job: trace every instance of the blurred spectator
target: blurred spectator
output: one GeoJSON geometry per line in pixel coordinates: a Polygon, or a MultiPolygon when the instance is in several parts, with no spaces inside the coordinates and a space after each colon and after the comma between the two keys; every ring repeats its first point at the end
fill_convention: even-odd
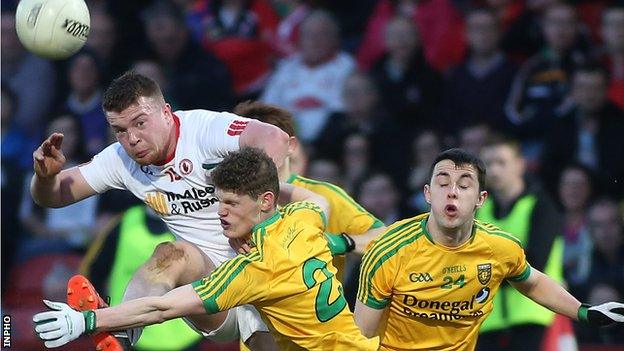
{"type": "Polygon", "coordinates": [[[129,55],[119,55],[118,38],[118,28],[115,20],[106,10],[97,8],[90,13],[91,23],[89,34],[86,45],[98,57],[101,66],[100,79],[102,85],[107,85],[116,77],[122,73],[126,66],[129,55]]]}
{"type": "Polygon", "coordinates": [[[228,66],[232,79],[234,89],[237,94],[248,96],[257,94],[265,84],[270,73],[273,50],[271,40],[274,39],[279,19],[276,13],[266,0],[200,0],[192,3],[192,7],[186,9],[186,22],[191,32],[192,37],[206,49],[213,53],[228,66]]]}
{"type": "Polygon", "coordinates": [[[33,164],[32,153],[38,146],[34,138],[17,124],[16,120],[18,107],[18,98],[8,85],[2,83],[2,98],[0,106],[2,111],[1,120],[1,144],[0,148],[2,161],[3,164],[12,169],[8,171],[22,172],[30,170],[33,164]]]}
{"type": "Polygon", "coordinates": [[[571,162],[578,162],[586,166],[596,173],[598,185],[603,186],[602,190],[614,191],[619,196],[624,194],[624,163],[620,160],[624,152],[624,143],[621,138],[624,133],[624,112],[607,100],[607,74],[601,66],[586,66],[578,69],[573,76],[571,98],[574,104],[574,109],[558,121],[557,125],[550,129],[544,154],[542,173],[551,190],[555,188],[558,171],[571,162]]]}
{"type": "Polygon", "coordinates": [[[461,128],[465,126],[481,122],[486,123],[491,127],[498,130],[509,130],[509,122],[504,113],[504,104],[510,90],[512,80],[517,70],[515,64],[511,63],[499,47],[500,31],[500,24],[494,12],[486,9],[479,9],[468,13],[466,17],[466,35],[469,47],[469,56],[460,65],[451,71],[446,83],[445,103],[447,128],[461,128]]]}
{"type": "Polygon", "coordinates": [[[12,122],[15,111],[16,98],[12,91],[3,84],[1,92],[1,144],[0,148],[1,152],[0,180],[1,190],[1,237],[2,243],[1,247],[2,281],[2,292],[7,286],[7,279],[12,266],[13,258],[21,229],[18,219],[18,208],[22,195],[21,191],[25,170],[32,166],[32,151],[36,146],[35,142],[30,140],[25,134],[17,129],[12,122]]]}
{"type": "MultiPolygon", "coordinates": [[[[23,193],[19,211],[19,218],[25,231],[25,235],[20,242],[20,247],[16,256],[21,260],[25,260],[37,254],[56,252],[65,252],[73,250],[82,250],[92,238],[95,220],[97,196],[90,197],[73,205],[61,208],[41,208],[35,205],[30,195],[30,180],[33,173],[23,178],[23,193]]],[[[48,135],[55,132],[63,133],[63,150],[67,167],[75,166],[84,161],[80,154],[84,149],[81,139],[80,122],[72,115],[62,115],[51,121],[47,130],[48,135]]]]}
{"type": "Polygon", "coordinates": [[[575,47],[578,24],[575,10],[571,5],[561,4],[556,4],[545,10],[543,18],[543,33],[546,43],[543,49],[523,64],[515,79],[506,107],[507,116],[511,122],[524,143],[524,153],[532,160],[538,159],[542,145],[541,140],[555,123],[558,117],[569,111],[571,103],[566,99],[569,89],[569,82],[571,74],[576,65],[583,63],[586,55],[575,47]]]}
{"type": "Polygon", "coordinates": [[[14,92],[16,99],[13,122],[23,131],[29,133],[32,138],[39,139],[41,130],[35,127],[45,125],[45,119],[54,99],[56,72],[51,62],[38,57],[25,50],[18,39],[15,27],[15,11],[8,11],[3,5],[1,17],[1,76],[2,84],[7,86],[14,92]]]}
{"type": "Polygon", "coordinates": [[[591,264],[590,269],[584,281],[582,287],[586,289],[585,294],[579,295],[582,297],[588,297],[589,289],[601,280],[614,282],[616,289],[620,295],[624,295],[624,225],[620,216],[617,202],[613,199],[609,198],[600,198],[593,203],[588,212],[589,224],[589,229],[593,244],[593,249],[590,260],[591,264]]]}
{"type": "Polygon", "coordinates": [[[271,0],[274,6],[281,19],[278,25],[274,44],[278,53],[280,55],[285,57],[295,53],[297,49],[297,44],[299,36],[299,30],[302,22],[308,15],[310,11],[310,8],[305,0],[271,0]]]}
{"type": "Polygon", "coordinates": [[[203,51],[201,47],[190,39],[188,31],[185,27],[184,17],[180,9],[168,0],[157,0],[143,11],[142,15],[148,40],[155,58],[163,67],[171,87],[170,93],[181,109],[187,109],[200,108],[219,111],[231,109],[233,103],[233,94],[227,68],[215,57],[203,51]]]}
{"type": "Polygon", "coordinates": [[[432,130],[423,130],[413,139],[411,151],[412,158],[410,166],[410,172],[408,177],[407,186],[410,195],[407,201],[408,210],[412,213],[422,213],[429,210],[429,206],[424,197],[423,189],[424,185],[429,183],[430,179],[430,168],[438,154],[442,151],[442,143],[439,136],[432,130]]]}
{"type": "MultiPolygon", "coordinates": [[[[603,328],[593,328],[583,325],[578,325],[577,334],[581,342],[596,344],[619,345],[624,345],[624,327],[620,326],[614,326],[603,328]]],[[[587,299],[587,303],[594,305],[605,303],[609,301],[622,301],[624,297],[624,292],[618,290],[615,285],[606,280],[595,283],[591,286],[587,299]]]]}
{"type": "Polygon", "coordinates": [[[381,0],[374,9],[372,14],[368,20],[367,27],[357,54],[358,64],[366,70],[384,54],[384,40],[387,23],[398,14],[413,20],[421,36],[421,40],[425,58],[436,69],[443,70],[460,61],[464,54],[465,46],[463,35],[463,19],[451,0],[422,1],[412,0],[381,0]]]}
{"type": "Polygon", "coordinates": [[[506,1],[499,2],[511,2],[521,7],[520,12],[508,20],[505,24],[505,29],[501,44],[504,51],[516,61],[522,61],[538,52],[544,44],[544,40],[542,34],[542,28],[544,24],[544,12],[550,7],[562,1],[559,0],[548,0],[506,1]]]}
{"type": "Polygon", "coordinates": [[[370,175],[362,181],[357,194],[358,203],[368,210],[376,217],[384,223],[392,223],[402,217],[400,202],[400,196],[398,189],[390,176],[384,173],[375,173],[370,175]]]}
{"type": "Polygon", "coordinates": [[[564,236],[564,276],[572,291],[577,291],[576,286],[581,284],[589,269],[589,260],[587,260],[591,251],[592,245],[587,226],[587,213],[593,190],[591,170],[579,164],[573,164],[564,168],[560,174],[558,188],[559,200],[563,208],[564,220],[563,234],[564,236]]]}
{"type": "MultiPolygon", "coordinates": [[[[527,261],[536,269],[543,272],[556,281],[561,282],[563,261],[562,218],[554,203],[536,182],[527,180],[526,163],[517,141],[498,136],[494,136],[487,141],[480,154],[487,168],[486,183],[490,195],[477,213],[476,219],[492,224],[506,232],[513,232],[524,248],[527,261]]],[[[518,351],[523,350],[539,350],[546,328],[553,322],[554,313],[526,298],[518,291],[505,283],[494,299],[494,308],[482,325],[477,347],[479,351],[497,351],[502,349],[518,351]]]]}
{"type": "Polygon", "coordinates": [[[318,156],[339,160],[339,153],[343,148],[347,136],[354,133],[359,133],[366,136],[370,142],[370,156],[377,169],[392,175],[395,182],[402,184],[408,171],[407,166],[407,157],[409,150],[409,144],[407,130],[399,128],[399,124],[389,116],[379,103],[379,92],[373,81],[366,74],[355,72],[348,77],[344,85],[344,89],[342,93],[345,111],[330,115],[330,121],[321,132],[315,146],[318,156]]]}
{"type": "Polygon", "coordinates": [[[344,171],[342,184],[345,191],[350,194],[354,194],[355,190],[364,179],[371,169],[372,165],[371,161],[370,150],[371,144],[369,139],[365,135],[358,133],[354,133],[345,137],[342,152],[342,163],[344,171]]]}
{"type": "Polygon", "coordinates": [[[324,159],[318,159],[310,162],[306,176],[307,177],[317,180],[331,183],[342,187],[342,177],[340,168],[337,163],[332,160],[324,159]]]}
{"type": "Polygon", "coordinates": [[[602,54],[602,59],[608,68],[610,73],[611,79],[609,85],[608,95],[611,100],[620,107],[624,109],[624,7],[612,7],[605,10],[602,15],[601,35],[604,42],[604,48],[602,54]]]}
{"type": "MultiPolygon", "coordinates": [[[[500,23],[500,28],[502,31],[502,33],[506,33],[512,24],[524,13],[525,9],[525,1],[503,0],[485,0],[486,6],[493,11],[500,23]]],[[[537,32],[539,37],[539,31],[537,31],[537,32]]]]}
{"type": "Polygon", "coordinates": [[[71,58],[68,66],[68,78],[70,89],[64,108],[71,114],[77,117],[80,122],[80,129],[83,134],[81,138],[84,144],[86,156],[92,157],[104,148],[108,143],[108,124],[101,106],[102,102],[101,67],[101,63],[94,53],[87,50],[83,50],[71,58]]]}
{"type": "Polygon", "coordinates": [[[141,59],[133,62],[131,69],[135,71],[136,73],[144,75],[155,81],[159,86],[163,92],[166,101],[172,106],[172,110],[174,111],[178,109],[178,105],[175,100],[171,96],[171,87],[168,79],[165,73],[162,65],[157,62],[153,60],[147,59],[141,59]]]}
{"type": "Polygon", "coordinates": [[[489,138],[491,133],[491,129],[489,125],[484,123],[477,123],[469,125],[458,131],[459,141],[459,147],[478,156],[481,153],[482,149],[489,138]]]}
{"type": "Polygon", "coordinates": [[[432,69],[425,60],[421,48],[420,36],[411,20],[406,17],[397,16],[389,21],[385,30],[385,36],[386,54],[375,63],[370,72],[378,86],[382,100],[382,105],[392,117],[404,123],[416,123],[420,126],[431,126],[439,124],[437,112],[442,95],[442,77],[432,69]]]}
{"type": "Polygon", "coordinates": [[[280,63],[270,80],[262,97],[263,102],[277,105],[293,112],[297,125],[297,133],[304,144],[315,141],[326,124],[330,113],[343,110],[343,102],[341,96],[345,80],[355,67],[354,61],[348,54],[339,51],[340,37],[336,22],[327,12],[319,11],[314,11],[305,19],[300,28],[299,47],[298,53],[280,63]]]}

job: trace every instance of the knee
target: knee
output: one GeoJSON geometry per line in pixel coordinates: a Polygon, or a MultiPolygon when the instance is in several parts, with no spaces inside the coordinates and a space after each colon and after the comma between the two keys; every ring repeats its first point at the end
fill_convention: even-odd
{"type": "Polygon", "coordinates": [[[186,255],[184,248],[177,245],[173,242],[165,242],[157,245],[147,265],[150,270],[163,271],[170,269],[174,266],[179,262],[183,262],[186,255]]]}

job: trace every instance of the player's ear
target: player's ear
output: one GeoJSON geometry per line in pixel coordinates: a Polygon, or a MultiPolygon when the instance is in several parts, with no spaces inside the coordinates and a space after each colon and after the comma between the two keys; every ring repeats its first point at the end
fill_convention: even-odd
{"type": "Polygon", "coordinates": [[[276,205],[276,197],[274,193],[270,191],[265,192],[259,196],[260,202],[260,207],[261,211],[266,212],[267,212],[273,209],[276,205]]]}
{"type": "Polygon", "coordinates": [[[295,136],[291,136],[289,137],[288,146],[288,155],[286,156],[291,156],[296,150],[299,146],[299,142],[295,136]]]}
{"type": "Polygon", "coordinates": [[[423,191],[425,199],[428,204],[431,204],[431,199],[430,188],[429,184],[425,184],[424,187],[423,191]]]}
{"type": "Polygon", "coordinates": [[[484,190],[485,191],[480,191],[478,200],[476,205],[476,209],[478,209],[482,207],[488,196],[488,192],[484,190]]]}

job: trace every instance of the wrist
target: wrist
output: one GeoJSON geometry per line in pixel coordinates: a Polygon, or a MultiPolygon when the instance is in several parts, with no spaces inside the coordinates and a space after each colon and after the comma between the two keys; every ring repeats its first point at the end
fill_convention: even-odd
{"type": "Polygon", "coordinates": [[[82,313],[84,317],[85,323],[85,334],[91,334],[95,332],[96,328],[96,315],[94,310],[89,310],[87,311],[83,311],[82,313]]]}
{"type": "Polygon", "coordinates": [[[588,323],[588,310],[591,306],[591,305],[583,303],[579,307],[577,312],[577,316],[579,321],[584,323],[588,323]]]}

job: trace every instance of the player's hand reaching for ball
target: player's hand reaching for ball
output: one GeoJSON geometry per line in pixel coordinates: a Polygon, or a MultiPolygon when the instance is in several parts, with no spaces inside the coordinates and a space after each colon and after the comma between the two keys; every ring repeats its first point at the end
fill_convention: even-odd
{"type": "Polygon", "coordinates": [[[34,170],[37,176],[41,178],[49,178],[54,176],[61,171],[66,161],[66,158],[62,152],[61,147],[64,135],[60,133],[53,133],[33,152],[34,170]]]}
{"type": "Polygon", "coordinates": [[[586,304],[582,304],[578,311],[578,316],[579,320],[588,324],[596,326],[604,326],[616,323],[624,323],[624,304],[616,302],[610,302],[599,305],[593,306],[586,304]]]}

